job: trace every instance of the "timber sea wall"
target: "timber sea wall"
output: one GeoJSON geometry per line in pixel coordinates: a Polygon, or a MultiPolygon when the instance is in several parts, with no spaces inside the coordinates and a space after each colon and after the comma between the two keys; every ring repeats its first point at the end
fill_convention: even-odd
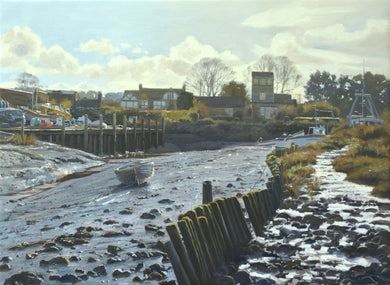
{"type": "Polygon", "coordinates": [[[266,162],[273,175],[267,179],[267,189],[258,189],[254,191],[250,191],[240,197],[235,196],[218,199],[209,203],[201,205],[190,211],[179,216],[177,223],[170,224],[166,227],[170,240],[166,246],[166,250],[179,284],[218,284],[216,274],[221,267],[237,256],[242,248],[248,245],[254,235],[259,236],[264,226],[274,215],[279,206],[283,196],[283,166],[281,161],[278,157],[284,152],[296,151],[297,146],[274,152],[269,155],[266,162]]]}

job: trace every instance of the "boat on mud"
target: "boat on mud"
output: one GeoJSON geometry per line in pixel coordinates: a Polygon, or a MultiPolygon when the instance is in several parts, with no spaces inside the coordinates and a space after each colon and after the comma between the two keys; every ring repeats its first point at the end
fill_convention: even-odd
{"type": "Polygon", "coordinates": [[[139,185],[143,184],[153,177],[154,173],[154,162],[135,162],[128,164],[118,168],[114,171],[118,179],[122,184],[133,185],[139,185]]]}
{"type": "Polygon", "coordinates": [[[326,135],[326,130],[324,126],[316,126],[314,127],[310,127],[306,134],[303,130],[293,134],[286,135],[286,133],[279,137],[272,140],[263,141],[261,137],[257,142],[257,145],[262,146],[273,146],[276,148],[284,148],[289,147],[293,144],[297,144],[299,147],[311,143],[316,142],[322,138],[326,135]]]}

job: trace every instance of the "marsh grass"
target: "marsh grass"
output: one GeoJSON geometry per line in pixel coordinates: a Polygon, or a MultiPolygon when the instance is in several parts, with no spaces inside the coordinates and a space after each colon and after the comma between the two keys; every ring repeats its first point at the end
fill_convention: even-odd
{"type": "Polygon", "coordinates": [[[32,134],[30,135],[26,135],[22,138],[23,137],[19,134],[15,134],[15,135],[14,139],[13,144],[18,145],[36,145],[37,138],[36,136],[32,134]]]}

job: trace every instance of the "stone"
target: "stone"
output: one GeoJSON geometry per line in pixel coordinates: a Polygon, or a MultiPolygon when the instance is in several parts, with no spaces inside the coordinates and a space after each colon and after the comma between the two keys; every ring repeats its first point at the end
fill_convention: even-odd
{"type": "Polygon", "coordinates": [[[130,271],[119,269],[117,269],[113,271],[112,276],[115,278],[126,278],[130,276],[131,275],[130,271]]]}
{"type": "Polygon", "coordinates": [[[137,276],[133,278],[132,282],[135,283],[141,283],[144,281],[139,277],[137,276]]]}
{"type": "Polygon", "coordinates": [[[48,261],[42,260],[40,262],[40,266],[57,265],[67,266],[69,263],[70,262],[68,258],[63,256],[57,256],[48,261]]]}
{"type": "Polygon", "coordinates": [[[97,273],[98,276],[107,275],[106,267],[103,265],[99,266],[98,266],[93,269],[94,272],[97,273]]]}
{"type": "Polygon", "coordinates": [[[52,275],[50,275],[49,278],[49,280],[56,281],[60,281],[61,277],[60,275],[56,274],[52,275]]]}
{"type": "Polygon", "coordinates": [[[12,261],[12,257],[7,256],[3,256],[5,257],[2,257],[1,261],[4,262],[8,262],[12,261]]]}
{"type": "Polygon", "coordinates": [[[128,215],[133,214],[134,210],[133,212],[133,208],[126,208],[118,213],[120,213],[120,214],[124,215],[128,215]]]}
{"type": "Polygon", "coordinates": [[[119,224],[119,222],[115,220],[108,220],[102,223],[105,225],[119,224]]]}
{"type": "Polygon", "coordinates": [[[73,274],[66,274],[62,276],[59,281],[62,283],[73,283],[80,282],[81,280],[80,278],[73,274]]]}
{"type": "Polygon", "coordinates": [[[118,251],[123,251],[123,249],[119,246],[112,245],[108,245],[107,249],[107,253],[108,252],[113,255],[117,255],[118,251]]]}
{"type": "Polygon", "coordinates": [[[90,263],[96,262],[97,260],[95,257],[91,256],[89,258],[88,256],[87,262],[90,263]]]}
{"type": "Polygon", "coordinates": [[[69,261],[72,262],[78,262],[82,260],[82,258],[77,256],[73,256],[69,258],[69,261]]]}
{"type": "Polygon", "coordinates": [[[0,265],[0,271],[3,272],[11,270],[11,268],[12,268],[10,264],[6,263],[4,263],[0,265]]]}
{"type": "Polygon", "coordinates": [[[250,274],[246,271],[242,270],[238,270],[234,275],[233,277],[236,283],[239,283],[241,285],[248,285],[252,283],[250,278],[250,274]]]}
{"type": "Polygon", "coordinates": [[[161,199],[163,200],[158,201],[158,203],[163,204],[173,204],[175,201],[168,199],[161,199]]]}
{"type": "Polygon", "coordinates": [[[143,213],[140,218],[143,219],[155,219],[156,217],[154,214],[150,213],[143,213]]]}
{"type": "Polygon", "coordinates": [[[29,272],[23,271],[23,272],[13,275],[7,279],[5,280],[4,285],[24,284],[35,285],[37,284],[41,284],[44,280],[42,275],[31,272],[29,272]]]}
{"type": "Polygon", "coordinates": [[[116,256],[114,257],[112,257],[107,260],[107,264],[112,264],[120,262],[122,262],[122,259],[116,256]]]}

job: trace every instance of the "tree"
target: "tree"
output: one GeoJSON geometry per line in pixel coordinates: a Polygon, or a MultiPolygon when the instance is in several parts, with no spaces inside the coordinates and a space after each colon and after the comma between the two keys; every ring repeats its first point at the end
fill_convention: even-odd
{"type": "Polygon", "coordinates": [[[193,89],[195,94],[199,94],[199,96],[218,96],[222,89],[223,85],[231,79],[234,73],[234,72],[219,59],[215,58],[203,58],[197,63],[192,67],[190,75],[186,81],[186,85],[193,89]]]}
{"type": "Polygon", "coordinates": [[[274,76],[274,93],[280,93],[290,92],[299,85],[302,77],[293,63],[288,57],[284,56],[279,56],[263,55],[249,70],[256,70],[266,72],[273,72],[274,76]]]}
{"type": "Polygon", "coordinates": [[[184,91],[180,93],[177,99],[177,107],[178,109],[189,110],[192,106],[193,108],[193,94],[189,92],[184,91]]]}
{"type": "Polygon", "coordinates": [[[40,82],[38,78],[38,77],[26,72],[22,72],[24,73],[19,74],[16,81],[17,81],[18,85],[17,88],[21,90],[30,91],[34,90],[35,88],[39,88],[40,86],[40,82]]]}
{"type": "Polygon", "coordinates": [[[226,97],[240,97],[245,98],[247,94],[246,92],[246,88],[245,84],[241,83],[237,83],[236,81],[232,80],[227,84],[223,85],[222,91],[221,91],[220,95],[226,97]]]}
{"type": "Polygon", "coordinates": [[[311,74],[309,80],[305,86],[305,98],[311,101],[327,101],[336,94],[337,88],[337,84],[336,75],[331,75],[329,72],[325,71],[320,72],[318,69],[314,74],[311,74]]]}

